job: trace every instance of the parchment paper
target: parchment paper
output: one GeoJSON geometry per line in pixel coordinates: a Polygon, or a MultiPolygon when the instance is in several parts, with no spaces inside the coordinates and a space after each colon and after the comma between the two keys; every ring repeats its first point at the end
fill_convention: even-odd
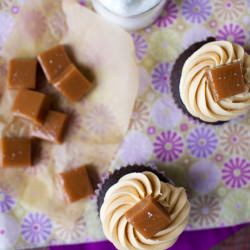
{"type": "MultiPolygon", "coordinates": [[[[27,1],[25,8],[16,19],[14,24],[15,28],[9,35],[2,53],[2,59],[6,61],[15,57],[35,57],[39,52],[59,43],[65,44],[71,56],[76,63],[96,85],[93,90],[88,96],[78,103],[69,103],[49,85],[41,85],[41,91],[53,95],[56,100],[59,109],[69,113],[71,118],[64,144],[58,145],[45,142],[41,144],[41,153],[33,167],[25,169],[0,169],[0,183],[4,193],[4,187],[14,193],[16,204],[16,209],[22,209],[26,216],[34,214],[40,218],[48,218],[49,224],[60,225],[71,230],[84,214],[84,225],[90,225],[77,235],[68,238],[60,237],[60,241],[67,243],[102,237],[101,229],[99,225],[94,202],[89,199],[82,200],[69,205],[65,204],[55,177],[57,173],[86,164],[91,165],[101,178],[103,173],[108,171],[109,164],[128,129],[129,122],[137,92],[139,81],[133,42],[129,34],[119,28],[108,23],[88,9],[81,7],[76,1],[64,0],[61,12],[61,1],[42,1],[27,1]],[[54,25],[48,12],[55,7],[56,14],[60,16],[60,31],[55,38],[55,33],[51,31],[54,25]],[[40,29],[47,29],[41,37],[40,29]],[[26,15],[31,15],[34,19],[29,19],[26,15]]],[[[30,127],[27,122],[14,118],[10,108],[17,91],[10,91],[5,87],[6,82],[4,77],[1,82],[2,92],[0,111],[2,134],[22,136],[30,134],[30,127]]],[[[52,230],[52,225],[44,234],[44,238],[41,231],[36,238],[32,232],[21,227],[21,231],[24,245],[29,247],[47,244],[53,236],[48,237],[46,232],[52,230]]],[[[14,246],[19,239],[15,238],[5,244],[0,244],[0,249],[5,249],[9,246],[14,246]]],[[[12,215],[19,218],[18,212],[14,210],[12,215]]],[[[20,247],[19,241],[16,249],[20,247]]]]}

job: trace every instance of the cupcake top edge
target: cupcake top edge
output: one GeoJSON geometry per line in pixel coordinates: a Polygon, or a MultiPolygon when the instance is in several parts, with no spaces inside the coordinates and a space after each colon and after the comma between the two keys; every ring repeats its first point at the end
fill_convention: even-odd
{"type": "Polygon", "coordinates": [[[203,45],[190,56],[185,62],[182,69],[179,88],[181,100],[190,114],[206,122],[210,122],[227,121],[232,119],[247,112],[250,106],[250,57],[241,46],[228,41],[212,41],[203,45]],[[212,72],[212,76],[217,76],[216,81],[211,81],[208,72],[212,72]],[[238,62],[239,66],[236,65],[238,62]]]}
{"type": "MultiPolygon", "coordinates": [[[[188,222],[190,207],[185,190],[184,188],[176,187],[169,183],[161,181],[153,172],[147,171],[142,172],[130,173],[125,175],[115,184],[110,187],[106,193],[100,211],[100,217],[102,224],[104,233],[109,240],[119,249],[151,249],[158,250],[168,248],[174,244],[179,236],[185,228],[188,222]],[[167,212],[161,219],[167,221],[166,227],[161,228],[161,230],[156,232],[152,237],[149,238],[144,235],[149,235],[153,232],[145,232],[146,234],[140,231],[136,224],[132,224],[127,217],[127,212],[140,203],[142,203],[150,197],[154,200],[154,201],[152,206],[160,207],[167,212]]],[[[143,222],[144,230],[149,230],[147,228],[151,220],[146,216],[143,222]]],[[[152,216],[151,210],[148,210],[147,214],[152,216]]],[[[143,216],[141,213],[139,216],[143,216]]]]}

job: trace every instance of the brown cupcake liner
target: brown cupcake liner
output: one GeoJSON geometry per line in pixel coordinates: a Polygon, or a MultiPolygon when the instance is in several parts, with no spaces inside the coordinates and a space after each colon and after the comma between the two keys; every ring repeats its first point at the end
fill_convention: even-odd
{"type": "Polygon", "coordinates": [[[202,124],[213,125],[217,125],[215,126],[221,125],[227,122],[228,121],[221,121],[213,123],[206,122],[198,118],[191,115],[187,110],[181,99],[179,90],[179,86],[182,70],[183,67],[185,62],[191,55],[205,44],[216,40],[212,37],[208,37],[206,40],[198,42],[195,43],[185,50],[177,59],[172,69],[170,80],[171,84],[171,90],[174,101],[176,104],[189,119],[199,123],[202,124]]]}
{"type": "Polygon", "coordinates": [[[163,182],[169,183],[174,185],[173,181],[167,177],[166,177],[165,173],[158,170],[156,166],[157,165],[150,164],[146,164],[148,165],[132,165],[122,166],[121,168],[117,169],[111,174],[107,174],[103,176],[102,181],[98,186],[96,190],[96,199],[98,211],[99,213],[103,203],[105,195],[109,188],[115,184],[124,176],[130,173],[139,173],[147,171],[154,173],[159,179],[163,182]]]}

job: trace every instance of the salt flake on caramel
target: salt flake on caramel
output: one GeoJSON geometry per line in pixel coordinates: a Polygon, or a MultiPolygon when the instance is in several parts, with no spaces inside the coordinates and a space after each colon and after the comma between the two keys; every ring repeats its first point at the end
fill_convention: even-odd
{"type": "Polygon", "coordinates": [[[35,123],[36,124],[41,124],[44,120],[45,116],[47,113],[50,103],[49,97],[45,95],[45,94],[34,91],[24,89],[19,91],[13,105],[12,110],[13,111],[15,116],[18,116],[29,120],[35,123]]]}
{"type": "Polygon", "coordinates": [[[2,167],[6,168],[13,167],[29,167],[32,165],[31,156],[31,140],[27,138],[8,138],[6,137],[1,139],[1,149],[2,167]]]}
{"type": "Polygon", "coordinates": [[[224,65],[212,68],[207,71],[207,77],[210,88],[215,102],[217,102],[223,99],[234,96],[241,93],[245,92],[246,88],[246,87],[242,70],[242,67],[240,62],[235,62],[233,63],[224,65]]]}
{"type": "Polygon", "coordinates": [[[55,85],[57,89],[61,92],[61,94],[65,96],[68,100],[73,102],[80,101],[82,97],[86,95],[91,89],[92,87],[92,83],[90,83],[80,71],[72,64],[67,68],[67,69],[60,77],[58,80],[55,85]]]}
{"type": "Polygon", "coordinates": [[[63,45],[58,45],[48,50],[43,52],[38,55],[38,59],[47,79],[50,83],[54,83],[59,76],[63,73],[70,64],[71,63],[69,58],[63,45]]]}
{"type": "Polygon", "coordinates": [[[171,221],[169,215],[167,211],[156,199],[151,196],[148,196],[136,204],[126,212],[125,216],[128,221],[135,229],[137,231],[141,234],[146,238],[149,239],[159,232],[167,228],[171,221]]]}
{"type": "Polygon", "coordinates": [[[68,119],[68,115],[64,113],[54,111],[50,110],[46,116],[43,124],[35,127],[32,132],[32,136],[33,136],[40,139],[46,140],[51,142],[60,143],[62,142],[64,133],[65,132],[66,124],[68,119]]]}
{"type": "Polygon", "coordinates": [[[36,78],[37,64],[37,60],[35,59],[13,59],[9,62],[8,69],[8,88],[15,89],[19,89],[23,88],[30,89],[34,89],[36,86],[36,78]]]}

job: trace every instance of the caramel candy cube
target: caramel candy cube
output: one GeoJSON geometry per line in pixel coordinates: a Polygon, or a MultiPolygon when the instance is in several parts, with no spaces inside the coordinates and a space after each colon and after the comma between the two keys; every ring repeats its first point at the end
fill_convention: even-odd
{"type": "Polygon", "coordinates": [[[46,117],[45,118],[44,123],[40,126],[36,126],[33,131],[32,134],[34,137],[38,138],[52,142],[61,143],[63,138],[63,133],[64,133],[68,117],[67,114],[66,114],[59,112],[53,111],[49,111],[46,117]]]}
{"type": "Polygon", "coordinates": [[[13,108],[12,109],[16,116],[17,116],[28,119],[37,124],[41,124],[42,123],[49,108],[50,102],[49,97],[41,93],[34,91],[28,90],[22,89],[24,90],[20,90],[14,102],[13,108]]]}
{"type": "Polygon", "coordinates": [[[7,138],[7,137],[1,139],[1,147],[2,163],[2,167],[7,167],[5,168],[12,167],[29,167],[32,165],[31,156],[31,140],[27,138],[7,138]]]}
{"type": "Polygon", "coordinates": [[[77,201],[90,195],[93,194],[93,187],[87,171],[87,167],[86,166],[82,166],[82,167],[65,172],[59,174],[59,180],[64,189],[65,197],[67,202],[72,202],[77,201]]]}
{"type": "Polygon", "coordinates": [[[236,62],[229,64],[212,68],[207,71],[207,77],[214,100],[217,102],[225,98],[231,97],[240,93],[243,93],[246,89],[244,78],[242,71],[241,63],[239,62],[236,62]]]}
{"type": "Polygon", "coordinates": [[[56,78],[58,78],[66,69],[70,64],[71,63],[63,45],[58,45],[46,51],[41,53],[38,55],[38,59],[47,79],[50,83],[54,83],[56,78]]]}
{"type": "Polygon", "coordinates": [[[125,216],[128,221],[135,229],[137,231],[146,238],[149,239],[159,232],[167,228],[171,221],[169,216],[166,210],[156,199],[151,196],[148,196],[136,204],[126,212],[125,216]]]}
{"type": "Polygon", "coordinates": [[[79,101],[79,100],[89,92],[92,87],[92,85],[84,76],[74,65],[70,65],[55,85],[58,90],[69,100],[73,102],[79,101]]]}
{"type": "Polygon", "coordinates": [[[37,60],[35,59],[13,59],[9,62],[8,69],[8,81],[7,79],[8,84],[8,88],[17,89],[23,88],[30,89],[34,89],[36,86],[36,78],[37,64],[37,60]]]}

